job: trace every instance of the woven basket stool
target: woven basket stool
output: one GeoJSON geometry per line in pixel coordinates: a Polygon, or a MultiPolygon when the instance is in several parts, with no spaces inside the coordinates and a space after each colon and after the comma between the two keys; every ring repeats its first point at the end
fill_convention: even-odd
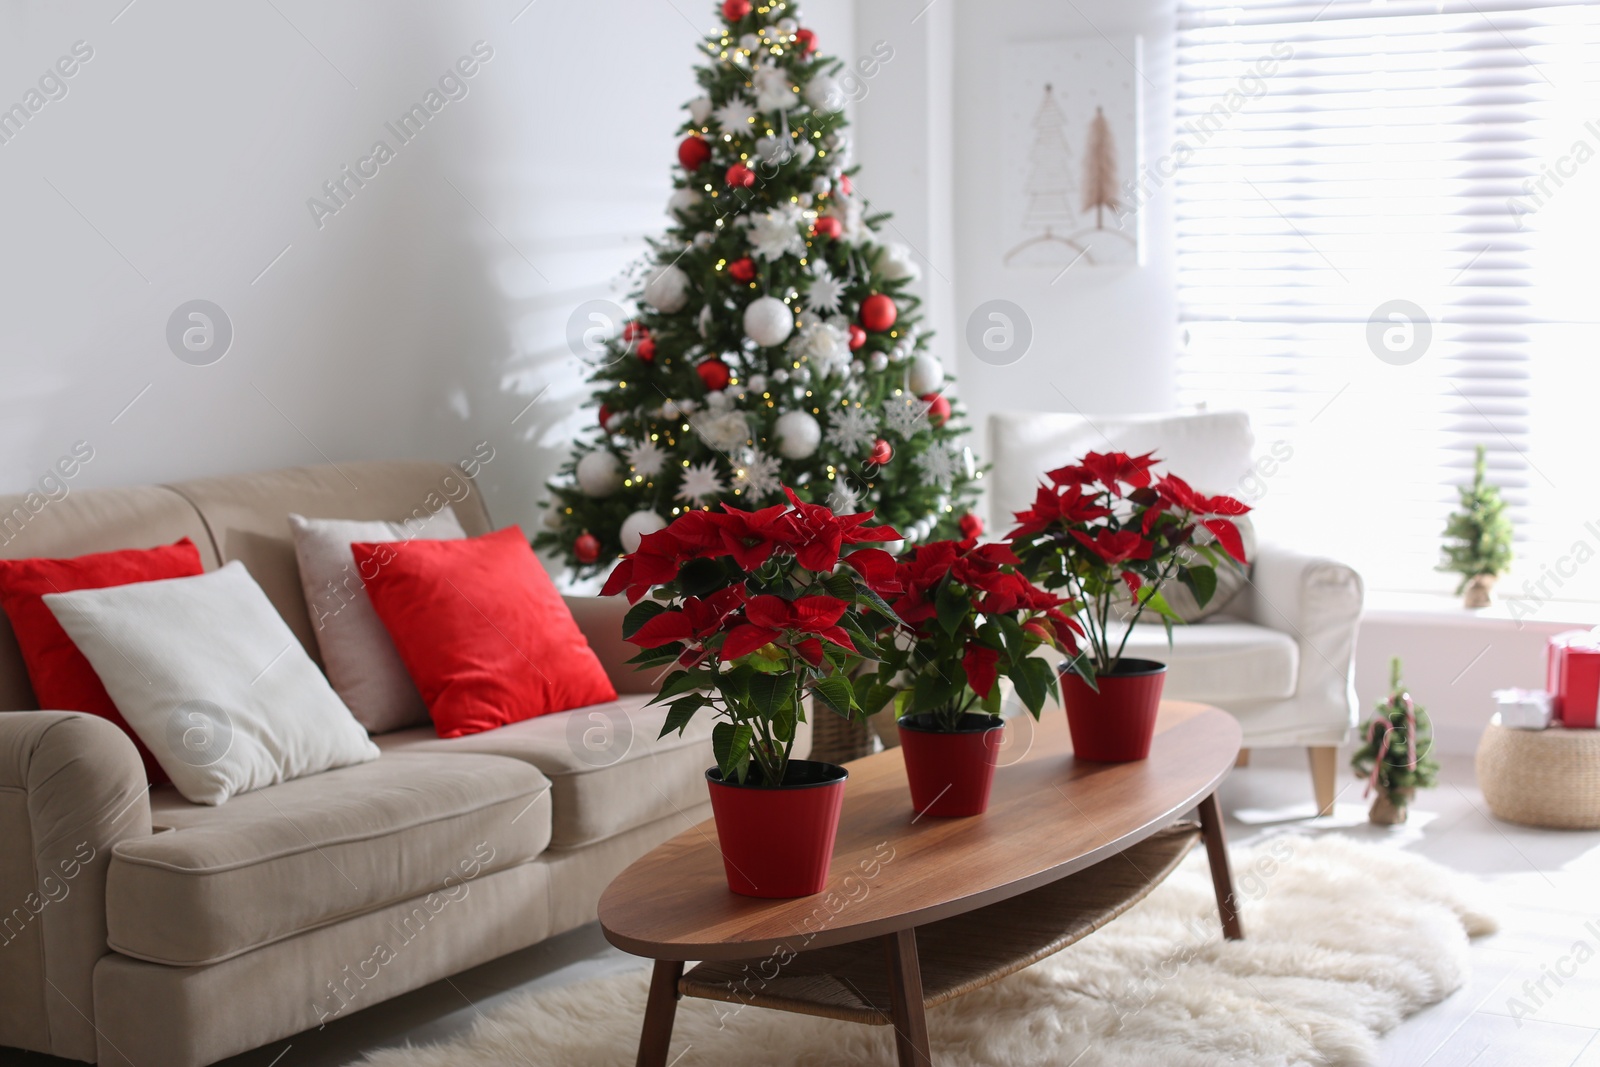
{"type": "Polygon", "coordinates": [[[1476,757],[1476,776],[1488,807],[1498,818],[1525,825],[1558,829],[1600,829],[1600,729],[1566,729],[1554,724],[1547,730],[1525,730],[1502,727],[1499,714],[1494,716],[1481,738],[1476,757]]]}

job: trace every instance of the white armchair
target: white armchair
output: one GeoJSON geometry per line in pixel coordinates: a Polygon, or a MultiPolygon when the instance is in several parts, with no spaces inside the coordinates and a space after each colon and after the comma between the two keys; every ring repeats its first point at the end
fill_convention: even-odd
{"type": "MultiPolygon", "coordinates": [[[[1168,663],[1166,696],[1209,703],[1229,711],[1241,722],[1246,759],[1250,748],[1307,747],[1318,811],[1331,812],[1338,767],[1337,749],[1356,723],[1358,710],[1353,683],[1355,639],[1364,592],[1360,575],[1346,564],[1264,542],[1257,547],[1247,588],[1222,612],[1194,625],[1174,627],[1171,648],[1159,623],[1140,623],[1128,643],[1128,653],[1168,663]]],[[[1002,534],[1015,511],[1028,507],[1043,474],[1090,451],[1157,452],[1168,468],[1204,492],[1239,494],[1252,468],[1253,435],[1246,415],[1234,412],[1106,417],[1027,412],[991,415],[989,422],[988,506],[992,529],[1002,534]]]]}

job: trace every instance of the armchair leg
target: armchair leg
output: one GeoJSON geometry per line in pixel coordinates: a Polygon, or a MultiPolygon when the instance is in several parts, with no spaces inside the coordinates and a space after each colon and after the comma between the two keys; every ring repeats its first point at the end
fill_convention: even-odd
{"type": "Polygon", "coordinates": [[[1250,749],[1246,748],[1241,748],[1238,753],[1235,764],[1235,768],[1244,768],[1249,766],[1250,758],[1250,749]]]}
{"type": "Polygon", "coordinates": [[[1312,746],[1307,748],[1316,800],[1319,815],[1330,815],[1333,811],[1336,794],[1336,785],[1338,765],[1338,748],[1334,746],[1312,746]]]}

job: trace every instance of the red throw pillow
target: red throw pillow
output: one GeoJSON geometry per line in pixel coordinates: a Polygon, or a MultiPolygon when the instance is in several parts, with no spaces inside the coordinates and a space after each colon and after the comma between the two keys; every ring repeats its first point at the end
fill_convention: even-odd
{"type": "Polygon", "coordinates": [[[616,692],[561,597],[534,554],[519,527],[514,527],[466,540],[351,544],[354,560],[371,600],[428,708],[440,738],[472,734],[533,717],[614,700],[616,692]]]}
{"type": "Polygon", "coordinates": [[[147,549],[128,549],[64,559],[0,560],[0,602],[13,627],[39,706],[44,709],[86,712],[111,721],[132,739],[144,763],[148,780],[153,786],[169,781],[158,762],[121,716],[90,663],[77,648],[42,599],[44,594],[111,587],[153,580],[196,576],[204,573],[199,552],[191,540],[185,538],[174,544],[147,549]]]}

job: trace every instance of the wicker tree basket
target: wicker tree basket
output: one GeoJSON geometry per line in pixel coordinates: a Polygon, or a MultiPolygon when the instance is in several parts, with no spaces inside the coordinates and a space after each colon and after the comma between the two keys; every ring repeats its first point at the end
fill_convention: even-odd
{"type": "Polygon", "coordinates": [[[1476,756],[1476,774],[1488,808],[1500,819],[1530,826],[1560,829],[1600,829],[1600,729],[1566,729],[1556,725],[1542,731],[1505,728],[1496,714],[1483,734],[1476,756]]]}

